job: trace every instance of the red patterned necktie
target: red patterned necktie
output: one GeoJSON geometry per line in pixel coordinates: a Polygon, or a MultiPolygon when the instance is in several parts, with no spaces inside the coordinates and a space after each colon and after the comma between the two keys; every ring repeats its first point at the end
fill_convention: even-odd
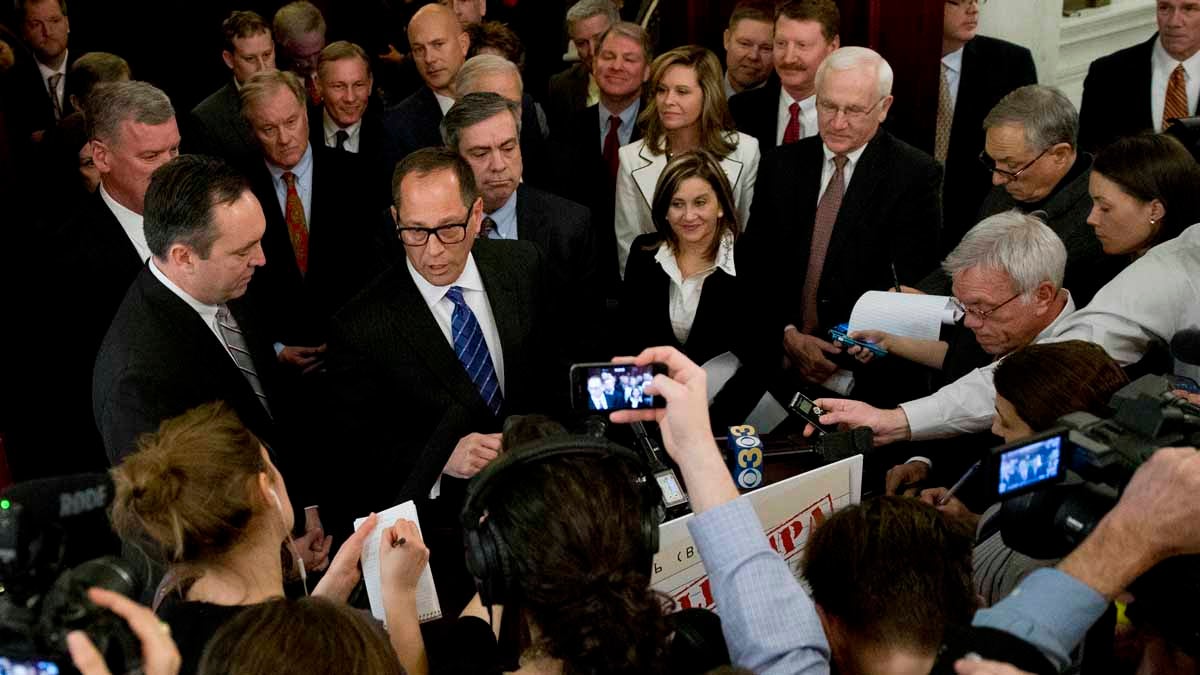
{"type": "Polygon", "coordinates": [[[309,234],[302,202],[297,191],[295,174],[291,172],[284,172],[282,178],[286,184],[287,188],[285,219],[289,231],[289,235],[296,258],[297,265],[302,275],[307,273],[309,234]]]}
{"type": "Polygon", "coordinates": [[[608,168],[610,179],[615,182],[618,170],[619,162],[619,157],[618,152],[620,144],[619,137],[619,128],[621,124],[621,118],[615,115],[610,115],[608,131],[605,138],[603,149],[603,158],[608,168]]]}
{"type": "Polygon", "coordinates": [[[835,170],[819,202],[814,223],[806,278],[804,285],[804,302],[802,320],[802,332],[809,334],[819,325],[818,306],[818,291],[826,255],[832,232],[844,194],[845,185],[844,172],[848,157],[840,154],[833,158],[835,170]]]}
{"type": "Polygon", "coordinates": [[[785,129],[782,144],[786,145],[800,140],[802,131],[799,115],[800,106],[798,102],[793,102],[789,107],[789,120],[785,129]]]}

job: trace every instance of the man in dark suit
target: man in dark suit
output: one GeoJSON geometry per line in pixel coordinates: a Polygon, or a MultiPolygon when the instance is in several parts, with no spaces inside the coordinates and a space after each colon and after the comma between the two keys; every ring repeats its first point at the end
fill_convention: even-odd
{"type": "Polygon", "coordinates": [[[152,171],[177,155],[180,139],[173,108],[164,92],[144,82],[124,82],[101,85],[88,97],[88,119],[101,186],[41,245],[58,253],[63,271],[40,283],[30,304],[27,324],[38,337],[27,341],[29,351],[42,356],[13,364],[18,368],[30,365],[27,375],[17,380],[27,395],[16,404],[30,409],[15,418],[18,423],[8,445],[15,474],[22,480],[38,476],[102,470],[107,464],[92,414],[91,370],[103,338],[128,289],[150,255],[141,224],[144,200],[152,171]],[[44,446],[43,430],[52,426],[57,434],[53,452],[44,446]],[[48,399],[57,402],[52,408],[43,405],[48,399]]]}
{"type": "Polygon", "coordinates": [[[823,60],[840,45],[840,12],[832,0],[789,0],[778,5],[775,14],[773,58],[775,72],[762,87],[735,95],[729,103],[738,131],[756,137],[762,152],[774,147],[818,135],[814,76],[823,60]]]}
{"type": "Polygon", "coordinates": [[[1030,50],[1002,40],[977,35],[978,2],[945,3],[938,119],[934,137],[918,138],[902,129],[894,129],[896,134],[944,163],[942,250],[947,253],[977,221],[979,207],[989,189],[990,177],[978,159],[984,145],[983,119],[1004,96],[1022,86],[1037,83],[1037,74],[1030,50]]]}
{"type": "Polygon", "coordinates": [[[601,278],[607,289],[608,298],[616,298],[619,291],[620,276],[617,264],[614,213],[615,186],[619,148],[641,138],[638,116],[641,110],[644,84],[648,79],[652,52],[646,32],[635,23],[618,22],[600,37],[594,59],[595,78],[600,90],[600,102],[572,115],[565,125],[556,128],[552,137],[553,190],[558,194],[588,207],[591,211],[601,278]]]}
{"type": "Polygon", "coordinates": [[[384,227],[378,219],[382,209],[362,168],[347,154],[331,148],[310,145],[304,87],[296,75],[284,70],[260,73],[244,83],[241,92],[243,109],[261,153],[257,166],[249,172],[252,188],[266,215],[267,225],[262,247],[273,263],[255,276],[255,292],[270,300],[275,326],[273,334],[280,360],[305,373],[318,367],[323,351],[322,327],[328,317],[388,263],[384,227]]]}
{"type": "Polygon", "coordinates": [[[40,141],[45,131],[53,127],[55,122],[74,111],[66,92],[68,69],[71,64],[68,48],[69,22],[65,0],[19,0],[17,4],[22,38],[34,58],[9,75],[14,85],[13,93],[18,99],[12,107],[15,119],[9,122],[16,131],[17,140],[22,144],[40,141]]]}
{"type": "Polygon", "coordinates": [[[270,27],[262,17],[251,11],[234,11],[222,24],[224,39],[223,61],[233,74],[233,79],[196,106],[191,112],[189,121],[185,126],[186,138],[185,150],[190,153],[220,157],[240,167],[247,167],[255,162],[256,154],[250,129],[240,113],[239,91],[242,84],[256,73],[276,70],[275,49],[270,27]]]}
{"type": "MultiPolygon", "coordinates": [[[[287,450],[294,446],[285,432],[289,421],[285,397],[276,389],[271,345],[260,330],[259,315],[244,296],[255,269],[265,263],[261,242],[266,223],[261,209],[240,173],[222,161],[197,155],[173,159],[155,172],[146,196],[145,233],[153,257],[139,272],[117,312],[96,359],[93,377],[94,416],[113,466],[135,450],[138,435],[157,429],[161,422],[206,402],[222,400],[232,407],[244,425],[267,445],[293,491],[308,495],[304,461],[287,450]]],[[[311,534],[296,543],[310,570],[315,560],[328,554],[314,516],[305,529],[311,534]]]]}
{"type": "Polygon", "coordinates": [[[441,145],[439,126],[442,117],[454,102],[453,82],[465,59],[469,46],[469,39],[451,10],[441,5],[430,4],[423,7],[414,14],[408,26],[408,36],[415,66],[425,85],[385,114],[383,122],[387,141],[385,160],[390,167],[416,149],[441,145]]]}
{"type": "Polygon", "coordinates": [[[1200,57],[1200,16],[1191,0],[1159,0],[1157,15],[1158,32],[1147,41],[1094,60],[1085,79],[1080,111],[1079,147],[1093,153],[1117,138],[1151,130],[1159,132],[1166,128],[1170,119],[1195,115],[1200,107],[1200,57]]]}
{"type": "Polygon", "coordinates": [[[593,105],[598,98],[597,85],[593,77],[593,58],[599,37],[620,19],[617,9],[611,0],[580,0],[571,6],[566,15],[567,32],[576,49],[580,61],[550,77],[546,102],[546,110],[552,131],[557,125],[563,124],[573,113],[593,105]]]}
{"type": "Polygon", "coordinates": [[[322,104],[309,110],[310,140],[314,146],[325,146],[353,155],[374,184],[378,178],[381,208],[387,206],[391,171],[394,167],[385,164],[381,103],[372,95],[374,82],[368,55],[360,46],[346,41],[337,41],[325,47],[321,52],[317,70],[317,82],[322,104]]]}
{"type": "Polygon", "coordinates": [[[552,289],[550,301],[561,321],[573,328],[569,333],[579,338],[569,349],[574,359],[600,358],[599,344],[589,340],[595,332],[587,329],[603,311],[602,294],[590,215],[587,208],[522,183],[523,158],[518,140],[518,106],[498,93],[480,92],[465,95],[450,109],[442,123],[446,146],[461,156],[471,167],[481,195],[484,217],[483,237],[494,239],[517,239],[531,241],[537,245],[545,262],[552,289]]]}
{"type": "Polygon", "coordinates": [[[937,237],[940,227],[940,166],[930,157],[880,129],[893,100],[890,92],[891,68],[875,51],[849,46],[827,56],[816,77],[820,135],[763,155],[748,227],[737,248],[737,270],[761,305],[758,321],[764,336],[764,369],[777,357],[780,347],[798,374],[808,382],[822,383],[838,369],[830,358],[841,350],[825,339],[829,327],[847,320],[853,305],[865,291],[893,287],[893,268],[902,283],[912,283],[930,271],[938,260],[937,237]]]}
{"type": "Polygon", "coordinates": [[[337,440],[338,458],[328,463],[330,487],[338,490],[338,513],[327,521],[340,523],[412,498],[417,501],[425,540],[434,552],[432,561],[444,612],[457,613],[472,591],[461,557],[462,536],[457,519],[466,482],[499,454],[502,422],[509,414],[555,411],[552,390],[530,372],[567,372],[551,354],[553,342],[542,295],[546,287],[537,246],[521,241],[493,241],[479,236],[484,213],[471,169],[459,156],[443,148],[427,148],[407,156],[396,169],[394,216],[407,255],[337,313],[330,327],[326,402],[321,408],[328,435],[337,440]]]}

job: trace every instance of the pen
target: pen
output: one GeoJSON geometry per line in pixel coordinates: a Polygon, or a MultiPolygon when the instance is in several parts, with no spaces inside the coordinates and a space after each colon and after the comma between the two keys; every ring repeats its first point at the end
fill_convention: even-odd
{"type": "Polygon", "coordinates": [[[982,466],[984,460],[980,460],[973,464],[955,484],[937,501],[936,506],[945,506],[949,501],[962,487],[982,466]]]}
{"type": "Polygon", "coordinates": [[[901,292],[900,284],[898,276],[894,262],[890,263],[894,284],[894,290],[897,292],[901,292]]]}
{"type": "Polygon", "coordinates": [[[407,542],[405,537],[400,537],[393,541],[391,545],[392,548],[403,545],[407,542]]]}

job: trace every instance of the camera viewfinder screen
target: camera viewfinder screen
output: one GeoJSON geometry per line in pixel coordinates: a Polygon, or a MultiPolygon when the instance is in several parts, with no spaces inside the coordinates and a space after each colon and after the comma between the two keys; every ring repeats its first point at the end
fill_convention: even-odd
{"type": "Polygon", "coordinates": [[[998,495],[1004,495],[1027,486],[1058,478],[1061,470],[1061,456],[1064,437],[1060,434],[1004,453],[1000,456],[998,487],[998,495]]]}
{"type": "Polygon", "coordinates": [[[645,366],[623,365],[609,365],[602,367],[588,368],[586,374],[587,410],[614,410],[651,408],[655,402],[653,396],[645,392],[644,388],[651,382],[655,373],[653,364],[645,366]]]}

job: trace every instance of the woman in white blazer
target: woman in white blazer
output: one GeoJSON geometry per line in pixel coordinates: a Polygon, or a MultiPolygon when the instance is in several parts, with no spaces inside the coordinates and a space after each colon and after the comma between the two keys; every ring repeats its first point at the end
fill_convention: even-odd
{"type": "Polygon", "coordinates": [[[655,232],[650,206],[659,177],[671,156],[701,147],[718,157],[733,190],[738,223],[747,223],[760,156],[757,139],[736,131],[723,88],[721,63],[712,51],[692,44],[671,50],[653,60],[650,81],[652,97],[638,119],[644,130],[643,139],[620,148],[615,200],[615,226],[620,270],[623,275],[631,244],[638,235],[655,232]]]}

